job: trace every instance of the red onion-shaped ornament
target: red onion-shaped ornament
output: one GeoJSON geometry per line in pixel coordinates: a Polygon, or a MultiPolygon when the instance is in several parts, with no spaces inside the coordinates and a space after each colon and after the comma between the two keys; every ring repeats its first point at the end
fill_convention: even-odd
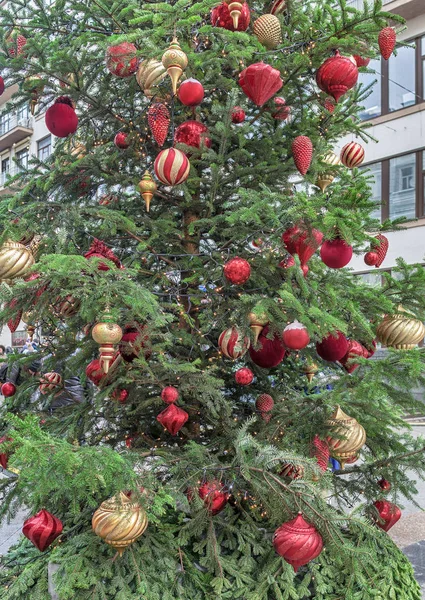
{"type": "Polygon", "coordinates": [[[204,89],[201,83],[197,80],[193,78],[189,78],[181,83],[178,92],[178,96],[180,101],[186,106],[192,107],[197,106],[201,103],[204,97],[204,89]]]}
{"type": "Polygon", "coordinates": [[[224,356],[233,360],[240,358],[245,355],[250,346],[250,342],[249,337],[243,335],[241,331],[235,327],[224,330],[220,335],[218,341],[218,345],[224,356]]]}
{"type": "Polygon", "coordinates": [[[284,328],[282,338],[285,346],[290,349],[295,350],[300,350],[306,347],[310,341],[310,337],[306,328],[306,327],[299,322],[295,321],[284,328]]]}
{"type": "Polygon", "coordinates": [[[269,327],[265,326],[260,334],[258,338],[258,344],[262,346],[258,349],[255,349],[251,346],[249,350],[251,360],[258,366],[269,369],[275,367],[281,363],[285,356],[286,352],[286,348],[280,335],[275,334],[271,340],[267,336],[269,331],[269,327]]]}
{"type": "Polygon", "coordinates": [[[284,85],[279,71],[267,64],[261,62],[250,65],[239,74],[239,84],[245,94],[258,106],[262,106],[284,85]]]}
{"type": "Polygon", "coordinates": [[[62,385],[62,378],[60,374],[55,372],[49,372],[41,375],[39,389],[42,394],[46,394],[52,391],[57,391],[62,385]]]}
{"type": "Polygon", "coordinates": [[[248,5],[245,1],[242,5],[239,17],[237,27],[235,28],[233,20],[230,14],[229,5],[225,2],[223,2],[219,5],[211,10],[211,22],[212,26],[224,28],[231,31],[246,31],[250,22],[250,10],[248,5]]]}
{"type": "Polygon", "coordinates": [[[396,34],[395,30],[391,27],[386,27],[381,30],[378,37],[378,43],[382,57],[386,60],[388,60],[393,52],[396,44],[396,34]]]}
{"type": "Polygon", "coordinates": [[[229,496],[226,488],[217,480],[211,480],[213,481],[208,481],[201,485],[198,491],[199,497],[203,500],[206,507],[211,514],[215,515],[222,511],[227,503],[229,496]]]}
{"type": "Polygon", "coordinates": [[[354,142],[350,142],[343,147],[341,151],[340,158],[342,164],[348,168],[352,169],[358,167],[363,163],[365,156],[365,151],[363,147],[358,143],[354,142]]]}
{"type": "Polygon", "coordinates": [[[352,246],[347,244],[343,239],[337,238],[333,240],[327,240],[321,245],[320,255],[323,262],[330,268],[338,269],[347,266],[351,259],[353,254],[353,250],[352,246]]]}
{"type": "Polygon", "coordinates": [[[137,49],[134,44],[127,42],[123,42],[120,44],[108,47],[106,54],[106,65],[109,71],[114,75],[121,78],[125,78],[134,74],[137,70],[138,64],[137,53],[137,49]]]}
{"type": "Polygon", "coordinates": [[[187,421],[189,417],[188,413],[182,409],[178,407],[173,403],[172,403],[157,416],[157,419],[166,430],[172,435],[176,435],[181,429],[187,421]]]}
{"type": "Polygon", "coordinates": [[[358,78],[358,69],[354,59],[350,57],[345,57],[340,55],[338,50],[335,55],[327,59],[318,70],[316,74],[316,80],[318,87],[326,93],[334,97],[337,103],[341,96],[351,89],[356,85],[358,78]]]}
{"type": "Polygon", "coordinates": [[[299,224],[292,227],[284,232],[282,236],[282,240],[287,251],[292,255],[298,255],[299,258],[302,265],[305,265],[317,250],[321,243],[324,235],[319,231],[315,229],[308,230],[303,224],[299,224]]]}
{"type": "Polygon", "coordinates": [[[166,105],[158,102],[150,105],[147,115],[148,123],[151,132],[158,146],[162,147],[164,144],[167,137],[171,119],[169,111],[166,105]]]}
{"type": "Polygon", "coordinates": [[[249,368],[244,367],[237,370],[235,374],[235,380],[237,384],[242,385],[248,385],[252,382],[254,378],[254,374],[253,373],[249,368]]]}
{"type": "Polygon", "coordinates": [[[377,510],[379,514],[379,520],[376,520],[376,525],[382,529],[387,532],[395,525],[402,516],[402,512],[398,506],[388,501],[384,500],[379,500],[374,502],[374,505],[377,510]]]}
{"type": "Polygon", "coordinates": [[[165,403],[170,404],[174,403],[178,400],[179,396],[179,393],[177,389],[173,386],[166,386],[161,392],[161,398],[165,403]]]}
{"type": "Polygon", "coordinates": [[[333,362],[341,360],[347,353],[349,347],[348,340],[342,332],[338,331],[334,334],[330,334],[324,338],[323,338],[321,342],[316,344],[316,351],[321,358],[327,361],[333,362]]]}
{"type": "Polygon", "coordinates": [[[15,394],[17,389],[15,385],[11,382],[6,382],[1,386],[0,391],[0,395],[4,396],[5,398],[8,397],[13,397],[15,394]]]}
{"type": "Polygon", "coordinates": [[[170,186],[175,186],[181,184],[188,178],[190,170],[190,163],[186,155],[180,150],[174,148],[170,148],[160,152],[155,160],[154,167],[155,173],[158,179],[164,184],[170,186]]]}
{"type": "Polygon", "coordinates": [[[245,119],[245,111],[240,107],[239,106],[235,106],[232,110],[231,117],[232,122],[236,124],[242,123],[245,119]]]}
{"type": "Polygon", "coordinates": [[[224,266],[224,275],[227,280],[231,283],[237,285],[241,285],[245,283],[249,278],[251,274],[251,268],[249,263],[247,260],[237,257],[235,257],[227,262],[224,266]]]}
{"type": "Polygon", "coordinates": [[[190,120],[183,123],[176,128],[174,138],[174,143],[180,143],[200,149],[202,145],[211,148],[211,139],[207,137],[208,129],[206,126],[198,121],[190,120]]]}
{"type": "Polygon", "coordinates": [[[26,520],[23,526],[22,533],[42,552],[47,549],[50,545],[63,531],[63,525],[60,519],[59,519],[43,508],[40,512],[26,520]]]}
{"type": "Polygon", "coordinates": [[[273,538],[273,544],[276,551],[288,563],[292,566],[295,572],[302,566],[308,563],[315,558],[321,553],[323,546],[323,542],[322,538],[315,527],[307,523],[300,512],[296,518],[280,526],[276,531],[273,538]]]}
{"type": "Polygon", "coordinates": [[[56,99],[54,104],[48,108],[45,114],[45,121],[47,129],[54,135],[60,138],[64,138],[76,131],[78,126],[78,118],[73,106],[71,99],[65,96],[63,96],[56,99]]]}

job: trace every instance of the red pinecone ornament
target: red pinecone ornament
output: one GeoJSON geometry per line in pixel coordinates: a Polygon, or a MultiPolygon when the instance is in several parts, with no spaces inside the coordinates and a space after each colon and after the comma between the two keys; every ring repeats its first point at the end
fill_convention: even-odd
{"type": "Polygon", "coordinates": [[[205,482],[198,490],[199,497],[203,500],[206,507],[212,515],[216,515],[223,510],[228,500],[229,495],[225,487],[217,480],[214,480],[205,482]]]}
{"type": "Polygon", "coordinates": [[[323,546],[323,542],[322,538],[315,528],[315,527],[307,523],[300,512],[296,518],[280,526],[276,531],[273,538],[273,544],[276,551],[288,563],[292,566],[296,573],[301,565],[302,566],[306,564],[315,558],[321,553],[323,546]]]}
{"type": "Polygon", "coordinates": [[[252,371],[248,368],[244,367],[245,368],[240,368],[235,374],[235,378],[236,382],[240,385],[249,385],[253,380],[254,379],[254,375],[252,371]]]}
{"type": "Polygon", "coordinates": [[[394,525],[398,522],[402,515],[400,508],[396,505],[388,501],[384,500],[379,500],[374,502],[374,505],[377,510],[379,514],[379,520],[376,521],[376,525],[382,529],[387,532],[394,525]]]}
{"type": "Polygon", "coordinates": [[[42,552],[47,549],[54,540],[62,533],[63,527],[62,521],[43,508],[40,512],[26,520],[23,526],[22,533],[42,552]]]}
{"type": "Polygon", "coordinates": [[[152,134],[158,146],[162,147],[164,144],[167,137],[170,124],[170,114],[168,109],[163,103],[155,103],[150,106],[148,110],[148,124],[152,134]]]}
{"type": "Polygon", "coordinates": [[[317,434],[316,434],[312,442],[312,454],[316,459],[319,467],[322,472],[325,472],[327,469],[330,456],[329,446],[327,440],[321,440],[317,434]]]}
{"type": "Polygon", "coordinates": [[[263,393],[256,400],[255,406],[257,410],[260,414],[262,419],[267,422],[269,422],[271,418],[271,411],[273,410],[274,404],[273,398],[268,394],[263,393]]]}
{"type": "MultiPolygon", "coordinates": [[[[15,316],[8,320],[7,323],[9,329],[11,333],[14,333],[17,329],[22,318],[22,310],[18,310],[15,315],[15,316]]],[[[17,299],[13,298],[7,305],[8,308],[13,308],[15,307],[17,303],[17,299]]]]}
{"type": "Polygon", "coordinates": [[[313,152],[313,145],[310,139],[306,136],[297,136],[292,143],[292,152],[295,164],[299,172],[304,176],[307,172],[310,166],[312,160],[313,152]]]}
{"type": "Polygon", "coordinates": [[[14,58],[16,56],[22,55],[24,52],[24,47],[27,43],[27,39],[21,34],[13,30],[9,36],[6,41],[7,49],[8,54],[10,58],[14,58]]]}
{"type": "Polygon", "coordinates": [[[245,283],[249,279],[251,272],[251,268],[249,263],[247,260],[237,257],[235,257],[227,262],[224,266],[224,275],[227,280],[231,283],[237,285],[241,285],[245,283]]]}
{"type": "Polygon", "coordinates": [[[157,417],[157,419],[166,430],[172,435],[176,435],[181,429],[187,421],[189,417],[188,413],[174,404],[170,404],[167,408],[162,411],[157,417]]]}
{"type": "Polygon", "coordinates": [[[161,399],[168,404],[170,404],[174,403],[178,400],[179,396],[179,393],[177,389],[173,386],[166,386],[161,392],[161,399]]]}
{"type": "Polygon", "coordinates": [[[396,44],[396,34],[395,30],[391,27],[386,27],[381,30],[378,37],[378,43],[382,57],[386,60],[388,60],[393,52],[396,44]]]}

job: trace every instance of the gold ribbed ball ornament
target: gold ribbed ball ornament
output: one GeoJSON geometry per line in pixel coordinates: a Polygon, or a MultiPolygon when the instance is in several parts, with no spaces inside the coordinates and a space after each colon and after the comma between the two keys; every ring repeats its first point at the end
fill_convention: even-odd
{"type": "Polygon", "coordinates": [[[271,14],[265,14],[256,19],[253,25],[253,31],[259,42],[264,45],[268,49],[274,49],[282,42],[281,31],[281,26],[278,18],[271,14]]]}
{"type": "Polygon", "coordinates": [[[6,240],[0,248],[0,281],[10,282],[19,277],[23,277],[34,264],[34,256],[31,247],[24,246],[22,243],[10,240],[6,240]]]}
{"type": "Polygon", "coordinates": [[[150,174],[149,171],[145,171],[144,175],[139,183],[139,189],[142,196],[145,202],[147,213],[150,209],[150,203],[154,195],[157,190],[157,185],[150,174]]]}
{"type": "Polygon", "coordinates": [[[329,434],[327,438],[331,456],[340,462],[342,470],[347,461],[357,454],[366,442],[366,433],[360,422],[344,413],[338,405],[335,411],[327,422],[329,434]]]}
{"type": "Polygon", "coordinates": [[[405,314],[391,315],[386,315],[376,330],[376,337],[383,345],[397,349],[412,349],[425,338],[425,327],[423,323],[413,315],[399,308],[405,314]]]}
{"type": "Polygon", "coordinates": [[[253,332],[254,336],[254,343],[257,344],[259,336],[265,326],[268,324],[269,320],[266,314],[261,311],[257,312],[253,311],[248,314],[248,320],[250,324],[250,327],[253,332]]]}
{"type": "Polygon", "coordinates": [[[146,96],[150,98],[155,95],[155,91],[152,88],[159,85],[165,77],[167,73],[166,69],[161,61],[152,59],[141,61],[136,72],[136,79],[140,87],[146,96]]]}
{"type": "MultiPolygon", "coordinates": [[[[330,169],[318,174],[317,183],[318,187],[324,192],[328,186],[332,183],[335,177],[335,170],[330,169]]],[[[330,151],[321,159],[321,162],[333,167],[337,166],[341,164],[340,158],[334,152],[330,151]]]]}
{"type": "Polygon", "coordinates": [[[188,63],[187,55],[182,50],[176,37],[174,37],[168,49],[164,53],[162,57],[162,63],[171,79],[172,85],[173,95],[176,95],[177,88],[177,84],[188,63]]]}
{"type": "Polygon", "coordinates": [[[145,511],[139,503],[129,498],[121,491],[119,494],[103,502],[95,512],[92,519],[92,526],[94,533],[118,551],[119,555],[122,556],[124,550],[138,539],[146,530],[148,523],[147,515],[145,511]]]}

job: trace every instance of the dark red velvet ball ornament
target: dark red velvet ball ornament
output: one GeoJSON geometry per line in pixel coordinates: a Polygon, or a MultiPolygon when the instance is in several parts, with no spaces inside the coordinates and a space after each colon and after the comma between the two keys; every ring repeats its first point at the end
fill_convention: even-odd
{"type": "Polygon", "coordinates": [[[134,44],[127,42],[121,42],[123,43],[108,47],[106,53],[106,65],[109,71],[115,76],[123,78],[128,77],[135,73],[138,67],[137,50],[136,46],[134,44]]]}
{"type": "Polygon", "coordinates": [[[337,269],[345,267],[351,260],[353,253],[353,248],[342,239],[338,238],[332,240],[327,240],[321,245],[320,255],[322,260],[328,267],[337,269]]]}
{"type": "Polygon", "coordinates": [[[344,334],[338,330],[335,334],[330,334],[324,338],[320,343],[316,343],[316,351],[321,358],[327,361],[339,361],[346,355],[349,346],[348,341],[344,334]]]}
{"type": "Polygon", "coordinates": [[[166,430],[172,435],[176,435],[184,425],[187,421],[189,417],[188,413],[174,404],[170,404],[167,408],[162,411],[157,417],[157,419],[166,430]]]}
{"type": "Polygon", "coordinates": [[[130,142],[128,140],[128,134],[124,132],[119,132],[115,135],[114,142],[115,146],[119,148],[120,149],[126,149],[130,146],[130,142]]]}
{"type": "Polygon", "coordinates": [[[254,374],[253,373],[249,368],[244,367],[237,370],[235,374],[235,380],[237,384],[242,385],[248,385],[252,382],[254,378],[254,374]]]}
{"type": "Polygon", "coordinates": [[[354,87],[358,79],[358,69],[354,59],[350,57],[344,57],[337,51],[335,55],[327,59],[318,70],[316,74],[316,81],[319,88],[333,97],[337,103],[341,96],[354,87]]]}
{"type": "Polygon", "coordinates": [[[179,393],[177,389],[173,386],[166,386],[161,392],[161,399],[168,404],[174,403],[178,400],[179,396],[179,393]]]}
{"type": "Polygon", "coordinates": [[[181,83],[178,92],[178,96],[180,101],[186,106],[198,106],[202,101],[204,97],[204,89],[201,83],[197,80],[193,78],[189,78],[181,83]]]}
{"type": "Polygon", "coordinates": [[[287,251],[292,255],[298,255],[302,265],[305,265],[316,251],[322,242],[323,236],[321,232],[314,228],[310,230],[306,228],[306,226],[301,223],[290,228],[282,234],[282,240],[287,251]]]}
{"type": "Polygon", "coordinates": [[[296,518],[280,526],[276,531],[273,538],[273,544],[276,551],[288,563],[292,566],[296,573],[301,565],[302,566],[306,564],[315,558],[321,553],[323,546],[323,542],[322,538],[315,527],[307,523],[300,512],[296,518]]]}
{"type": "Polygon", "coordinates": [[[358,342],[354,340],[348,340],[348,350],[346,354],[339,360],[345,369],[348,373],[352,373],[353,371],[359,367],[359,364],[354,363],[353,360],[357,356],[364,357],[367,352],[365,348],[358,342]]]}
{"type": "Polygon", "coordinates": [[[17,387],[11,382],[5,382],[1,387],[0,393],[5,397],[11,397],[15,395],[17,387]]]}
{"type": "Polygon", "coordinates": [[[259,349],[256,350],[251,346],[249,350],[250,356],[253,362],[257,365],[263,368],[272,368],[281,363],[285,356],[286,348],[280,335],[274,334],[273,338],[269,339],[267,335],[269,331],[269,327],[265,326],[259,336],[258,341],[259,349]]]}
{"type": "MultiPolygon", "coordinates": [[[[227,29],[231,31],[235,31],[233,20],[230,14],[229,5],[225,2],[223,2],[219,5],[211,10],[211,25],[227,29]]],[[[244,31],[248,28],[250,21],[250,10],[248,4],[244,1],[238,23],[237,31],[244,31]]]]}
{"type": "Polygon", "coordinates": [[[240,107],[239,106],[235,106],[232,111],[231,115],[231,119],[233,123],[237,124],[242,123],[245,119],[245,111],[240,107]]]}
{"type": "Polygon", "coordinates": [[[306,347],[310,341],[310,337],[306,328],[306,327],[299,322],[295,321],[286,327],[283,332],[282,338],[285,346],[290,349],[295,350],[300,350],[306,347]]]}
{"type": "Polygon", "coordinates": [[[50,545],[63,531],[63,525],[60,519],[59,519],[46,510],[44,509],[38,513],[25,521],[23,526],[22,533],[42,552],[47,549],[50,545]]]}
{"type": "Polygon", "coordinates": [[[131,362],[137,358],[142,352],[146,361],[151,357],[151,345],[149,336],[147,332],[147,327],[136,323],[135,323],[125,325],[123,332],[123,336],[119,345],[119,350],[123,359],[127,362],[131,362]]]}
{"type": "Polygon", "coordinates": [[[199,497],[203,500],[206,507],[211,514],[215,515],[222,511],[227,503],[229,495],[225,487],[217,480],[206,481],[203,485],[201,485],[198,491],[199,497]]]}
{"type": "Polygon", "coordinates": [[[60,138],[64,138],[76,131],[78,126],[78,118],[70,98],[66,96],[63,96],[56,99],[55,103],[49,107],[45,114],[45,121],[47,129],[54,135],[60,138]]]}
{"type": "Polygon", "coordinates": [[[182,143],[199,149],[202,146],[211,147],[211,139],[206,136],[208,129],[205,125],[197,121],[190,120],[183,123],[176,128],[174,136],[174,143],[182,143]]]}
{"type": "Polygon", "coordinates": [[[388,501],[384,500],[379,500],[374,502],[374,505],[377,510],[379,514],[380,520],[376,520],[376,525],[382,529],[387,532],[394,525],[395,525],[402,515],[400,508],[396,505],[388,501]]]}
{"type": "Polygon", "coordinates": [[[113,390],[112,397],[113,399],[123,404],[127,401],[129,394],[128,390],[124,389],[118,389],[120,388],[113,390]]]}
{"type": "Polygon", "coordinates": [[[227,280],[231,283],[237,285],[241,285],[245,283],[249,279],[251,272],[251,268],[249,263],[247,260],[237,257],[235,257],[227,262],[224,266],[224,275],[227,280]]]}
{"type": "Polygon", "coordinates": [[[378,483],[379,487],[385,492],[390,491],[392,486],[390,482],[384,478],[383,478],[378,481],[378,483]]]}

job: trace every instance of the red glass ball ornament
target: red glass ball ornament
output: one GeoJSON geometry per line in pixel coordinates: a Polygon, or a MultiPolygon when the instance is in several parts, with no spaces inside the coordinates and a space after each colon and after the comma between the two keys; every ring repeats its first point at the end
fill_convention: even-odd
{"type": "Polygon", "coordinates": [[[364,260],[365,264],[369,266],[375,266],[377,263],[379,259],[378,254],[375,252],[369,251],[371,252],[366,253],[364,260]]]}
{"type": "Polygon", "coordinates": [[[338,331],[334,334],[330,334],[324,338],[323,338],[321,342],[316,343],[316,351],[321,358],[327,361],[333,362],[341,360],[347,353],[349,345],[347,339],[343,333],[338,331]]]}
{"type": "Polygon", "coordinates": [[[343,239],[337,238],[333,240],[327,240],[321,245],[320,254],[322,260],[327,267],[337,269],[345,267],[350,261],[353,254],[353,250],[352,246],[347,244],[343,239]]]}
{"type": "Polygon", "coordinates": [[[297,254],[302,265],[305,265],[317,250],[321,243],[324,235],[316,229],[309,230],[302,224],[298,224],[285,231],[282,235],[282,240],[287,251],[292,255],[297,254]]]}
{"type": "Polygon", "coordinates": [[[306,327],[299,322],[295,321],[287,326],[284,330],[282,335],[283,341],[286,347],[293,350],[300,350],[306,347],[310,341],[310,337],[306,328],[306,327]]]}
{"type": "Polygon", "coordinates": [[[242,123],[245,119],[246,115],[244,110],[240,107],[239,106],[235,106],[232,110],[231,117],[232,122],[236,124],[242,123]]]}
{"type": "Polygon", "coordinates": [[[369,64],[371,59],[362,57],[359,55],[353,55],[353,57],[355,61],[358,68],[365,67],[367,67],[369,64]]]}
{"type": "Polygon", "coordinates": [[[118,388],[113,391],[111,397],[118,402],[122,404],[126,403],[129,395],[129,391],[123,388],[118,388]]]}
{"type": "Polygon", "coordinates": [[[390,491],[392,486],[390,482],[384,478],[382,478],[377,482],[380,488],[385,492],[390,491]]]}
{"type": "Polygon", "coordinates": [[[235,380],[237,384],[242,385],[248,385],[252,382],[254,378],[254,374],[253,373],[249,368],[244,367],[235,372],[235,380]]]}
{"type": "Polygon", "coordinates": [[[136,72],[138,66],[137,49],[134,44],[127,42],[123,42],[120,44],[108,47],[106,54],[106,65],[109,71],[114,75],[121,78],[125,78],[130,76],[136,72]]]}
{"type": "Polygon", "coordinates": [[[201,83],[197,80],[193,78],[189,78],[181,83],[178,92],[178,96],[180,101],[186,106],[198,106],[202,101],[204,97],[204,89],[201,83]]]}
{"type": "Polygon", "coordinates": [[[318,87],[326,93],[334,97],[337,103],[341,96],[354,87],[358,79],[358,69],[354,59],[350,57],[344,57],[337,51],[335,55],[327,59],[318,70],[316,74],[316,80],[318,87]]]}
{"type": "Polygon", "coordinates": [[[176,128],[174,136],[174,143],[182,143],[199,149],[202,146],[211,147],[211,139],[206,136],[208,129],[204,124],[194,120],[190,120],[183,123],[176,128]]]}
{"type": "Polygon", "coordinates": [[[340,359],[341,364],[342,364],[347,372],[351,373],[359,367],[359,364],[354,363],[353,360],[357,356],[365,357],[365,348],[358,342],[354,340],[348,340],[348,350],[344,357],[340,359]]]}
{"type": "Polygon", "coordinates": [[[164,184],[170,186],[175,186],[181,184],[188,178],[190,170],[190,163],[186,155],[180,150],[174,148],[170,148],[161,151],[157,156],[154,163],[155,176],[164,184]]]}
{"type": "Polygon", "coordinates": [[[284,358],[286,353],[286,349],[281,336],[276,333],[271,340],[267,336],[269,332],[269,327],[265,325],[258,338],[258,344],[259,348],[255,349],[251,346],[249,350],[251,359],[256,365],[267,369],[276,367],[277,365],[281,363],[284,358]]]}
{"type": "Polygon", "coordinates": [[[300,512],[296,518],[280,526],[276,531],[273,538],[273,544],[276,551],[288,563],[292,566],[295,572],[302,566],[308,563],[315,558],[321,553],[323,546],[323,542],[322,538],[315,527],[307,523],[300,512]]]}
{"type": "Polygon", "coordinates": [[[161,390],[161,399],[168,404],[170,404],[174,403],[178,400],[179,396],[179,391],[173,386],[167,386],[161,390]]]}
{"type": "Polygon", "coordinates": [[[384,500],[379,500],[374,502],[374,505],[377,510],[379,514],[380,519],[376,521],[376,525],[385,531],[389,531],[398,521],[402,515],[400,508],[396,505],[388,501],[384,500]]]}
{"type": "Polygon", "coordinates": [[[223,355],[230,359],[235,360],[244,356],[250,346],[250,341],[249,337],[243,335],[243,333],[235,327],[224,330],[220,335],[218,341],[218,345],[223,355]]]}
{"type": "Polygon", "coordinates": [[[26,520],[23,526],[22,533],[42,552],[47,549],[50,545],[63,531],[63,525],[60,519],[59,519],[43,508],[40,512],[26,520]]]}
{"type": "Polygon", "coordinates": [[[45,123],[48,130],[57,137],[64,138],[76,132],[78,125],[78,118],[73,106],[71,99],[65,96],[63,96],[56,99],[55,103],[49,107],[45,114],[45,123]]]}
{"type": "Polygon", "coordinates": [[[219,5],[211,10],[211,24],[212,26],[224,28],[231,31],[246,31],[250,22],[250,10],[248,5],[245,1],[242,5],[241,13],[239,17],[237,29],[235,29],[232,17],[230,16],[229,5],[225,2],[223,2],[219,5]]]}
{"type": "Polygon", "coordinates": [[[204,483],[199,487],[198,491],[199,497],[203,500],[206,507],[211,514],[215,515],[222,511],[227,503],[229,495],[225,486],[217,480],[212,480],[204,483]]]}
{"type": "Polygon", "coordinates": [[[250,65],[239,74],[239,84],[245,94],[258,106],[262,106],[283,86],[283,82],[281,78],[280,71],[267,64],[261,62],[250,65]]]}
{"type": "Polygon", "coordinates": [[[358,167],[363,163],[365,156],[365,151],[361,144],[354,142],[350,142],[343,147],[340,154],[340,159],[343,165],[351,169],[358,167]]]}
{"type": "Polygon", "coordinates": [[[172,435],[176,435],[181,429],[187,421],[189,417],[188,413],[179,407],[172,403],[157,416],[157,419],[166,430],[172,435]]]}
{"type": "Polygon", "coordinates": [[[0,393],[5,397],[13,397],[15,394],[17,389],[15,385],[11,382],[6,382],[1,386],[0,393]]]}
{"type": "Polygon", "coordinates": [[[286,120],[289,116],[291,111],[291,107],[286,105],[285,99],[281,97],[274,98],[275,109],[272,113],[273,118],[277,120],[286,120]]]}
{"type": "Polygon", "coordinates": [[[241,285],[245,283],[249,278],[251,274],[251,268],[249,263],[247,260],[237,257],[235,257],[227,262],[224,266],[224,275],[227,280],[231,283],[237,285],[241,285]]]}
{"type": "Polygon", "coordinates": [[[130,146],[129,137],[127,133],[123,132],[119,132],[115,135],[114,139],[114,143],[117,148],[122,149],[126,149],[130,146]]]}
{"type": "Polygon", "coordinates": [[[127,362],[131,362],[137,358],[142,354],[147,361],[150,358],[152,350],[150,339],[148,333],[147,326],[135,323],[125,325],[123,331],[123,335],[119,344],[119,351],[123,359],[127,362]]]}

